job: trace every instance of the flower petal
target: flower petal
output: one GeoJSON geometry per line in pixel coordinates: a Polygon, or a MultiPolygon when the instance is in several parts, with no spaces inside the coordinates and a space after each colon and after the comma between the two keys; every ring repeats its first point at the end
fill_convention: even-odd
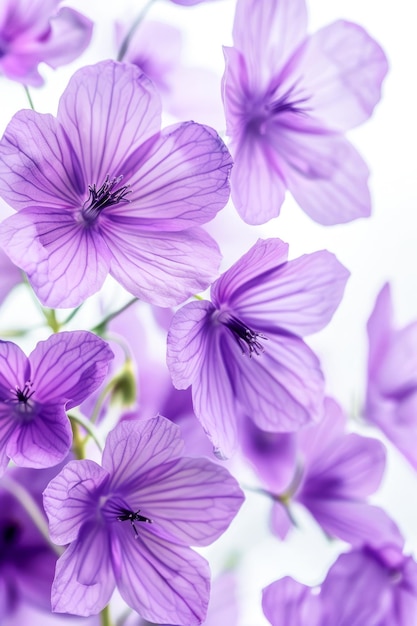
{"type": "Polygon", "coordinates": [[[108,273],[110,262],[110,251],[95,230],[84,227],[76,222],[71,212],[47,207],[29,207],[10,217],[1,224],[0,243],[14,263],[25,270],[36,293],[42,304],[51,307],[66,308],[78,306],[88,297],[100,289],[108,273]]]}
{"type": "Polygon", "coordinates": [[[309,112],[315,117],[320,119],[326,127],[347,130],[365,121],[372,113],[381,96],[381,85],[388,69],[388,63],[382,48],[366,32],[360,25],[340,20],[321,29],[309,37],[296,55],[291,69],[293,81],[299,76],[305,92],[309,94],[308,103],[309,112]]]}
{"type": "MultiPolygon", "coordinates": [[[[142,508],[150,512],[156,529],[162,528],[167,534],[171,534],[182,543],[201,546],[209,545],[226,530],[237,513],[244,499],[243,494],[236,481],[226,469],[206,459],[183,458],[174,463],[165,464],[154,471],[141,476],[142,485],[138,480],[138,490],[129,500],[129,505],[135,510],[142,508]]],[[[134,489],[133,482],[130,487],[134,489]]]]}
{"type": "Polygon", "coordinates": [[[67,409],[77,406],[99,387],[107,374],[109,362],[114,356],[107,343],[92,333],[85,331],[73,331],[69,332],[61,332],[51,336],[45,341],[39,342],[29,358],[32,370],[31,382],[35,391],[35,398],[46,403],[60,401],[66,404],[67,409]]]}
{"type": "Polygon", "coordinates": [[[59,545],[68,544],[76,540],[82,527],[95,514],[95,500],[94,491],[98,492],[100,488],[108,479],[108,473],[95,462],[88,460],[68,462],[58,475],[50,481],[44,492],[44,507],[48,517],[50,537],[53,542],[59,545]]]}
{"type": "Polygon", "coordinates": [[[82,195],[87,190],[77,157],[66,133],[57,120],[49,114],[42,114],[29,110],[23,110],[15,114],[8,126],[0,143],[0,194],[17,211],[32,205],[40,204],[60,210],[80,206],[82,195]]]}
{"type": "Polygon", "coordinates": [[[30,376],[29,362],[27,357],[20,347],[12,342],[0,340],[0,403],[10,396],[10,391],[14,392],[17,387],[21,388],[30,376]]]}
{"type": "Polygon", "coordinates": [[[106,244],[112,255],[110,274],[131,293],[144,301],[163,307],[167,307],[179,304],[190,296],[206,289],[216,276],[221,258],[219,249],[215,241],[201,228],[190,229],[182,232],[170,232],[147,230],[135,226],[134,218],[131,223],[128,218],[113,218],[101,221],[101,233],[106,244]]]}
{"type": "Polygon", "coordinates": [[[262,601],[262,605],[264,613],[272,626],[319,626],[321,623],[321,612],[318,595],[312,593],[311,588],[296,581],[289,577],[285,577],[271,584],[263,590],[262,601]]]}
{"type": "Polygon", "coordinates": [[[86,17],[77,11],[68,7],[62,7],[55,16],[51,19],[50,26],[51,29],[49,38],[40,47],[40,52],[42,56],[42,60],[55,69],[60,66],[69,63],[78,57],[85,49],[89,45],[92,33],[93,23],[86,17]]]}
{"type": "Polygon", "coordinates": [[[81,68],[72,77],[60,100],[57,117],[70,137],[76,153],[81,163],[85,178],[85,192],[88,184],[101,185],[108,173],[113,178],[124,174],[124,163],[131,153],[151,136],[159,130],[160,120],[160,100],[151,82],[136,66],[107,60],[94,65],[81,68]]]}
{"type": "Polygon", "coordinates": [[[120,547],[123,557],[120,562],[120,568],[116,576],[117,584],[121,595],[126,602],[145,619],[152,622],[188,626],[200,625],[206,614],[209,596],[210,574],[207,562],[200,556],[187,547],[174,544],[150,532],[146,523],[144,524],[136,541],[132,532],[124,532],[120,525],[115,527],[120,543],[120,547]]]}
{"type": "Polygon", "coordinates": [[[112,477],[112,485],[115,489],[122,486],[123,490],[131,491],[136,480],[141,480],[141,476],[163,464],[179,457],[183,449],[183,444],[179,427],[162,416],[158,416],[152,419],[136,421],[122,421],[108,434],[103,454],[102,464],[112,477]]]}
{"type": "Polygon", "coordinates": [[[95,523],[85,525],[78,539],[70,545],[58,560],[51,594],[52,610],[59,613],[66,613],[83,616],[96,615],[107,605],[115,587],[115,580],[112,568],[109,537],[106,529],[102,528],[95,523]]]}

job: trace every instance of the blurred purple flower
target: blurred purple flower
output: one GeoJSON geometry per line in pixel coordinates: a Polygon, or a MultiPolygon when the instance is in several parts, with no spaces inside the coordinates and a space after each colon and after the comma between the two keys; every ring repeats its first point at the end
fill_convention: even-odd
{"type": "Polygon", "coordinates": [[[368,385],[364,413],[367,420],[380,428],[383,432],[409,461],[413,467],[417,470],[417,452],[415,443],[417,436],[417,321],[397,330],[394,326],[390,284],[385,284],[377,298],[374,309],[368,322],[369,351],[368,364],[368,385]]]}
{"type": "Polygon", "coordinates": [[[5,251],[16,264],[25,270],[41,302],[50,307],[75,307],[100,289],[108,272],[134,295],[146,301],[165,306],[177,304],[192,294],[206,288],[218,271],[220,256],[217,243],[199,226],[212,218],[227,202],[229,195],[228,177],[232,160],[225,146],[213,129],[190,122],[176,125],[160,131],[160,101],[149,80],[135,66],[108,61],[83,68],[74,75],[60,100],[57,118],[27,110],[17,113],[8,126],[0,145],[0,194],[19,212],[2,222],[0,239],[5,251]]]}
{"type": "Polygon", "coordinates": [[[365,162],[343,135],[345,131],[363,122],[369,117],[380,98],[381,84],[387,71],[387,61],[381,48],[360,26],[346,21],[338,21],[323,28],[313,35],[307,35],[307,12],[304,0],[238,0],[233,31],[234,47],[224,49],[226,60],[223,91],[227,127],[235,162],[231,178],[233,202],[242,218],[249,224],[261,224],[278,215],[287,189],[306,213],[317,222],[327,225],[345,222],[369,215],[371,208],[367,181],[369,172],[365,162]]]}
{"type": "Polygon", "coordinates": [[[58,562],[52,592],[52,610],[87,616],[98,612],[108,603],[116,584],[123,599],[145,619],[158,623],[187,625],[200,624],[205,617],[208,602],[210,577],[208,565],[204,559],[189,548],[190,544],[201,546],[209,544],[224,532],[242,504],[243,495],[236,482],[227,470],[208,460],[183,457],[179,429],[167,419],[160,416],[149,420],[121,423],[108,435],[101,467],[91,460],[71,461],[44,491],[44,504],[49,519],[51,540],[60,545],[70,545],[58,562]]]}
{"type": "Polygon", "coordinates": [[[320,589],[313,589],[287,577],[273,583],[263,590],[263,611],[272,626],[414,626],[417,618],[417,563],[410,557],[404,556],[401,551],[388,545],[383,549],[376,551],[367,547],[340,555],[329,571],[320,589]]]}
{"type": "Polygon", "coordinates": [[[294,431],[310,421],[321,418],[324,387],[323,377],[317,358],[300,337],[319,331],[329,322],[341,299],[349,273],[330,252],[321,251],[287,262],[288,245],[277,239],[260,240],[212,285],[211,292],[212,302],[204,300],[187,304],[176,313],[168,333],[167,360],[174,384],[178,388],[192,387],[194,410],[215,447],[225,456],[230,456],[237,444],[237,419],[244,411],[261,429],[274,432],[294,431]]]}
{"type": "Polygon", "coordinates": [[[0,305],[8,295],[12,288],[22,281],[22,274],[20,270],[12,263],[7,255],[0,249],[0,305]]]}
{"type": "Polygon", "coordinates": [[[75,331],[58,333],[39,343],[29,357],[14,343],[0,340],[0,474],[4,472],[10,459],[20,466],[39,468],[55,465],[65,457],[69,450],[72,440],[71,426],[65,411],[78,405],[100,385],[107,373],[109,361],[113,358],[113,354],[104,341],[93,334],[85,331],[75,331]]]}
{"type": "Polygon", "coordinates": [[[89,44],[92,32],[92,22],[87,18],[71,8],[63,7],[58,12],[58,6],[62,0],[3,0],[0,6],[0,73],[13,80],[29,85],[39,87],[44,82],[38,71],[38,64],[43,61],[54,69],[72,61],[80,55],[89,44]]]}
{"type": "Polygon", "coordinates": [[[272,531],[284,540],[291,526],[288,510],[292,502],[298,502],[307,508],[326,533],[333,537],[337,537],[355,546],[367,544],[376,547],[386,544],[387,536],[392,543],[396,536],[397,546],[401,548],[403,540],[395,525],[383,510],[368,503],[366,499],[378,489],[385,470],[385,447],[378,440],[346,432],[346,419],[337,403],[326,397],[325,404],[325,417],[319,424],[309,426],[295,435],[274,435],[258,431],[253,424],[247,433],[242,429],[242,447],[245,454],[257,471],[274,501],[271,520],[272,531]],[[264,441],[269,434],[269,442],[264,441]]]}

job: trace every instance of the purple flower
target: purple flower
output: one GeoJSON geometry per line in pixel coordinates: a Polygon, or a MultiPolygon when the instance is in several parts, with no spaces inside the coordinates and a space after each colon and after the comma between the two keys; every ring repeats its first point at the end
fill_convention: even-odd
{"type": "MultiPolygon", "coordinates": [[[[296,581],[289,577],[284,577],[271,584],[263,590],[262,601],[262,607],[265,615],[272,626],[323,626],[321,618],[322,614],[319,595],[313,594],[311,588],[296,581]]],[[[335,623],[331,626],[340,626],[335,623]]]]}
{"type": "Polygon", "coordinates": [[[6,298],[13,287],[22,281],[22,275],[19,269],[13,264],[5,253],[0,249],[0,305],[5,298],[6,298]]]}
{"type": "Polygon", "coordinates": [[[194,410],[215,447],[228,457],[233,451],[237,442],[237,418],[242,413],[249,415],[260,429],[274,432],[294,431],[310,421],[321,418],[323,395],[323,378],[317,358],[300,337],[320,330],[329,322],[342,297],[348,273],[332,254],[326,251],[316,252],[287,262],[288,245],[277,239],[260,240],[239,260],[214,283],[211,289],[212,302],[202,300],[185,305],[175,315],[168,336],[168,348],[167,359],[174,384],[178,389],[192,385],[194,410]]]}
{"type": "Polygon", "coordinates": [[[235,162],[231,178],[233,202],[242,218],[249,224],[261,224],[278,215],[288,188],[303,210],[314,220],[325,225],[345,222],[370,215],[370,199],[367,185],[368,169],[363,159],[343,135],[345,131],[365,121],[371,114],[380,97],[381,84],[387,71],[387,61],[381,48],[359,25],[339,20],[308,37],[307,32],[307,14],[304,0],[271,0],[265,3],[254,0],[238,0],[233,31],[234,48],[225,48],[226,66],[223,91],[227,127],[235,162]]]}
{"type": "Polygon", "coordinates": [[[38,71],[38,64],[43,61],[53,68],[69,63],[79,56],[89,44],[92,31],[92,22],[87,18],[71,8],[63,7],[57,12],[61,0],[3,0],[0,9],[0,73],[13,80],[37,87],[42,85],[44,81],[38,71]]]}
{"type": "Polygon", "coordinates": [[[289,435],[273,435],[259,431],[252,425],[248,432],[242,431],[244,453],[254,466],[274,501],[271,520],[272,530],[284,540],[291,526],[287,508],[295,501],[307,508],[326,533],[333,537],[337,537],[353,545],[371,545],[377,547],[386,544],[387,536],[392,543],[396,537],[398,548],[402,547],[403,540],[395,525],[383,510],[368,503],[367,498],[375,492],[379,486],[385,469],[385,447],[378,440],[346,432],[346,419],[336,402],[326,397],[325,404],[325,417],[320,423],[312,425],[288,439],[289,435]],[[298,447],[297,464],[295,460],[295,439],[298,447]]]}
{"type": "Polygon", "coordinates": [[[150,420],[120,423],[108,436],[101,466],[88,460],[70,462],[44,491],[44,504],[49,519],[51,539],[58,545],[70,545],[58,562],[52,592],[52,610],[87,616],[98,612],[108,603],[116,584],[123,599],[144,618],[153,622],[187,625],[200,624],[205,617],[209,592],[209,569],[205,560],[190,549],[189,545],[208,545],[226,530],[242,503],[243,496],[236,482],[225,469],[206,459],[181,457],[182,446],[178,427],[160,415],[150,420]]]}
{"type": "Polygon", "coordinates": [[[113,358],[113,354],[104,341],[93,334],[85,331],[75,331],[58,333],[39,343],[28,358],[15,343],[0,340],[0,473],[4,472],[10,458],[19,466],[39,468],[55,465],[65,457],[71,445],[72,437],[71,427],[65,411],[78,405],[100,385],[106,375],[109,361],[113,358]]]}
{"type": "Polygon", "coordinates": [[[57,118],[27,110],[19,112],[11,121],[0,144],[0,194],[19,212],[3,222],[0,239],[3,247],[14,263],[25,270],[41,302],[50,307],[74,307],[99,290],[109,273],[130,292],[143,300],[165,306],[170,306],[207,287],[217,273],[220,258],[217,244],[199,225],[213,218],[229,198],[228,176],[232,160],[224,144],[212,129],[191,122],[176,125],[160,131],[160,101],[150,82],[135,66],[105,61],[94,66],[82,68],[73,76],[60,101],[57,118]]]}
{"type": "Polygon", "coordinates": [[[417,470],[417,456],[415,443],[417,435],[417,322],[414,322],[399,330],[394,327],[390,285],[385,284],[378,296],[374,308],[368,322],[369,351],[368,364],[368,385],[364,412],[367,420],[379,427],[415,468],[417,470]]]}

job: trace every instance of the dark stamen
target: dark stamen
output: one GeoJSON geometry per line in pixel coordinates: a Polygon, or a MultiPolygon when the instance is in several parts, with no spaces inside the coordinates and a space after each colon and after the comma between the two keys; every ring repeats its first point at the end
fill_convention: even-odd
{"type": "Polygon", "coordinates": [[[152,523],[152,520],[144,516],[139,515],[140,509],[136,512],[130,511],[127,509],[121,508],[121,515],[117,516],[117,521],[130,521],[134,531],[135,535],[135,539],[138,538],[139,534],[136,527],[134,522],[141,522],[152,523]]]}
{"type": "Polygon", "coordinates": [[[307,96],[303,97],[298,97],[295,93],[297,88],[297,84],[294,84],[280,97],[269,105],[270,110],[275,114],[278,114],[286,111],[296,113],[305,113],[310,109],[304,105],[310,99],[307,96]]]}
{"type": "Polygon", "coordinates": [[[248,327],[239,320],[233,316],[228,316],[227,321],[223,322],[232,332],[234,337],[242,351],[243,355],[248,354],[251,358],[253,353],[259,355],[264,352],[264,347],[258,339],[267,340],[267,338],[264,334],[254,331],[248,327]]]}
{"type": "Polygon", "coordinates": [[[16,395],[16,397],[19,403],[23,403],[26,405],[28,404],[28,400],[32,397],[35,392],[32,388],[32,384],[30,380],[25,383],[25,384],[22,390],[17,386],[16,387],[14,391],[16,395]]]}
{"type": "Polygon", "coordinates": [[[121,202],[130,202],[125,196],[132,191],[129,189],[130,185],[125,185],[115,190],[114,189],[121,181],[123,176],[114,177],[111,179],[108,173],[104,182],[97,190],[96,184],[88,185],[89,197],[85,202],[82,209],[82,215],[85,221],[91,222],[95,220],[104,208],[115,205],[121,202]]]}

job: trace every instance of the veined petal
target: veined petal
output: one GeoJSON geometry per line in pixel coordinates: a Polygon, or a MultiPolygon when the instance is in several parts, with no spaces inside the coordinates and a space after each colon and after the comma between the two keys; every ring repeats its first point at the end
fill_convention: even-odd
{"type": "Polygon", "coordinates": [[[87,190],[77,156],[65,131],[56,119],[48,114],[42,114],[29,110],[22,110],[15,114],[8,126],[0,143],[0,194],[17,211],[32,205],[40,204],[58,209],[63,213],[65,209],[79,206],[82,194],[87,190]]]}
{"type": "Polygon", "coordinates": [[[85,191],[88,184],[102,184],[106,176],[115,177],[124,175],[124,163],[134,150],[160,129],[160,100],[150,80],[135,65],[119,63],[109,60],[82,68],[73,75],[60,100],[57,117],[70,137],[75,150],[82,165],[85,178],[85,191]]]}
{"type": "Polygon", "coordinates": [[[115,527],[123,556],[116,577],[117,584],[121,595],[126,602],[145,619],[152,622],[188,626],[200,625],[205,617],[209,598],[210,574],[207,562],[199,555],[193,552],[190,548],[172,543],[152,533],[146,524],[141,527],[140,535],[135,539],[132,533],[124,532],[120,525],[115,527]]]}
{"type": "Polygon", "coordinates": [[[318,626],[322,624],[321,617],[321,610],[318,595],[312,593],[311,588],[296,581],[289,577],[285,577],[271,584],[263,590],[262,601],[262,605],[264,613],[272,626],[318,626]]]}
{"type": "Polygon", "coordinates": [[[0,402],[9,397],[10,391],[14,391],[17,387],[21,388],[29,377],[29,362],[27,357],[20,347],[12,342],[0,340],[0,402]]]}
{"type": "Polygon", "coordinates": [[[124,173],[128,178],[131,189],[130,202],[117,205],[111,208],[112,215],[143,219],[143,227],[149,224],[151,229],[178,230],[186,229],[211,220],[228,201],[230,192],[228,179],[232,163],[231,157],[224,143],[213,129],[193,122],[188,122],[166,128],[137,150],[124,165],[124,173]]]}
{"type": "Polygon", "coordinates": [[[107,605],[115,587],[115,580],[112,568],[111,557],[111,547],[107,529],[92,523],[84,526],[77,540],[72,543],[58,560],[51,594],[52,610],[59,613],[66,613],[83,616],[96,615],[107,605]]]}
{"type": "Polygon", "coordinates": [[[234,43],[237,49],[244,54],[248,70],[249,82],[253,90],[258,91],[265,89],[272,77],[276,76],[294,51],[306,37],[307,27],[307,12],[304,0],[290,0],[262,2],[255,0],[240,0],[237,4],[233,32],[234,43]]]}
{"type": "Polygon", "coordinates": [[[70,62],[76,58],[83,52],[90,42],[93,27],[93,23],[86,17],[77,11],[68,7],[62,7],[58,12],[51,20],[50,25],[51,29],[49,38],[45,42],[41,42],[40,49],[42,60],[55,69],[60,66],[70,62]]]}
{"type": "Polygon", "coordinates": [[[200,458],[184,458],[172,463],[166,464],[155,471],[147,474],[143,479],[143,484],[128,503],[135,511],[142,506],[144,510],[150,511],[156,529],[161,527],[167,534],[171,534],[181,543],[201,546],[210,544],[227,529],[243,502],[244,496],[236,481],[227,470],[209,460],[200,458]]]}
{"type": "Polygon", "coordinates": [[[220,262],[220,251],[215,241],[200,227],[181,232],[168,232],[153,230],[146,230],[135,224],[135,219],[111,217],[101,221],[100,232],[112,255],[110,274],[132,294],[149,303],[164,307],[176,305],[182,302],[192,295],[206,289],[216,276],[220,262]]]}
{"type": "Polygon", "coordinates": [[[17,426],[15,420],[8,404],[0,403],[0,477],[4,474],[9,462],[9,457],[7,449],[8,443],[17,426]]]}
{"type": "Polygon", "coordinates": [[[10,217],[1,224],[0,243],[14,263],[26,271],[33,287],[42,304],[51,307],[65,308],[78,306],[88,297],[99,290],[107,276],[110,263],[110,253],[105,243],[97,232],[78,223],[71,212],[47,207],[29,207],[10,217]]]}
{"type": "Polygon", "coordinates": [[[309,94],[308,103],[309,111],[327,127],[347,130],[365,121],[372,113],[381,96],[381,85],[388,69],[388,63],[382,48],[367,33],[360,25],[340,20],[321,29],[307,39],[291,63],[294,82],[299,76],[305,92],[309,94]]]}
{"type": "Polygon", "coordinates": [[[138,489],[141,484],[143,475],[162,464],[167,463],[179,457],[183,449],[183,443],[179,427],[161,415],[151,419],[135,421],[122,421],[108,435],[103,453],[102,466],[112,477],[111,484],[114,489],[121,487],[126,491],[138,489]]]}
{"type": "Polygon", "coordinates": [[[44,507],[48,517],[50,537],[53,542],[59,545],[64,545],[76,540],[83,525],[87,523],[94,517],[96,510],[96,496],[100,491],[101,486],[108,482],[109,476],[107,471],[91,460],[84,460],[80,461],[69,461],[57,476],[50,481],[44,492],[44,507]]]}
{"type": "Polygon", "coordinates": [[[36,400],[46,403],[61,402],[69,409],[78,405],[97,389],[107,374],[109,362],[113,358],[113,354],[106,342],[92,333],[85,331],[73,331],[71,332],[61,332],[51,336],[45,341],[39,342],[29,358],[32,374],[31,380],[36,400]]]}
{"type": "Polygon", "coordinates": [[[32,414],[26,420],[25,416],[18,422],[10,436],[7,445],[7,455],[18,465],[25,467],[41,468],[55,465],[64,459],[70,448],[72,440],[72,433],[70,423],[62,406],[51,405],[36,404],[32,414]]]}
{"type": "Polygon", "coordinates": [[[246,302],[246,294],[251,294],[259,282],[265,283],[269,276],[275,278],[278,268],[286,263],[288,256],[288,244],[275,237],[274,239],[259,240],[215,282],[211,289],[211,296],[214,304],[226,303],[231,304],[236,302],[242,304],[241,300],[246,302]]]}

